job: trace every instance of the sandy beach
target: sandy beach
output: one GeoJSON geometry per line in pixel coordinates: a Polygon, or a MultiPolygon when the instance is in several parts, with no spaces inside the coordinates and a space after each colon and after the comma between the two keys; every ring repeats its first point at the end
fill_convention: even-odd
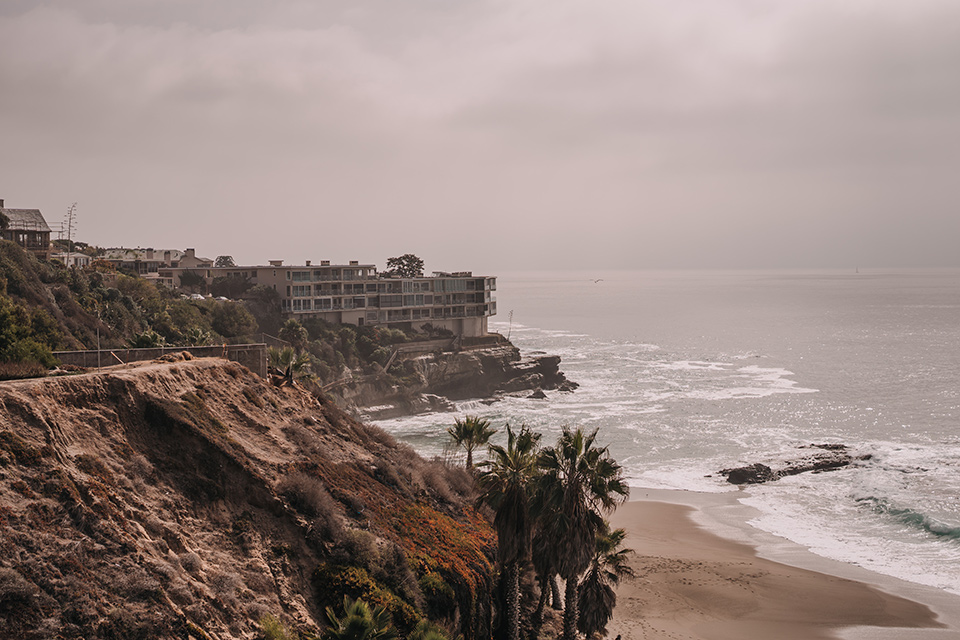
{"type": "Polygon", "coordinates": [[[877,582],[861,578],[854,580],[762,558],[753,546],[714,534],[691,519],[699,507],[660,500],[665,492],[657,492],[657,499],[632,501],[620,507],[611,521],[629,532],[626,544],[635,551],[631,563],[636,575],[620,584],[615,616],[608,627],[610,639],[621,635],[624,640],[655,639],[717,640],[755,638],[810,640],[838,638],[960,638],[960,632],[951,613],[960,612],[960,597],[931,589],[933,606],[922,598],[907,598],[892,594],[880,575],[877,582]]]}

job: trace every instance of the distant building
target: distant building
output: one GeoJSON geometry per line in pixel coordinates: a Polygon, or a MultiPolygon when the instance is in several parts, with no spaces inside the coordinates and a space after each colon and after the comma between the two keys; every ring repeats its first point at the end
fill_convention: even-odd
{"type": "Polygon", "coordinates": [[[110,248],[105,250],[102,259],[112,264],[117,268],[133,272],[144,277],[150,278],[151,274],[157,274],[161,268],[190,269],[200,269],[213,266],[213,260],[196,256],[195,249],[189,248],[184,251],[175,249],[163,250],[156,250],[152,248],[110,248]]]}
{"type": "Polygon", "coordinates": [[[266,285],[278,293],[284,316],[300,318],[317,317],[329,322],[358,325],[391,325],[421,330],[428,324],[437,329],[447,329],[455,334],[469,337],[487,335],[488,317],[496,314],[496,302],[492,294],[496,289],[496,277],[474,276],[471,272],[437,273],[430,277],[406,278],[378,275],[375,265],[353,261],[345,265],[331,265],[328,260],[314,266],[309,260],[303,266],[284,266],[282,260],[271,260],[267,266],[204,267],[196,268],[161,268],[155,277],[159,282],[179,288],[181,274],[185,271],[193,271],[204,277],[208,284],[221,277],[243,278],[254,285],[266,285]]]}
{"type": "Polygon", "coordinates": [[[91,256],[82,253],[74,252],[61,252],[51,254],[50,259],[53,260],[58,260],[68,267],[72,267],[83,268],[89,266],[92,260],[91,256]]]}
{"type": "Polygon", "coordinates": [[[0,198],[0,209],[9,220],[9,225],[2,233],[2,238],[16,243],[25,249],[32,252],[39,258],[48,259],[51,252],[51,245],[50,241],[51,231],[39,209],[16,209],[4,207],[4,201],[0,198]]]}

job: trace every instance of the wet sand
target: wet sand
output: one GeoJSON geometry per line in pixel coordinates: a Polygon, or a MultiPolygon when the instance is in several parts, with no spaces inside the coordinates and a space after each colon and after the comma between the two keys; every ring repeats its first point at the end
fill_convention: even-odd
{"type": "MultiPolygon", "coordinates": [[[[645,500],[623,504],[611,519],[614,526],[628,530],[627,546],[635,550],[631,563],[636,577],[626,578],[617,590],[618,598],[614,618],[608,626],[608,639],[621,635],[624,640],[655,639],[718,640],[752,638],[812,640],[848,637],[867,638],[960,638],[960,630],[948,624],[929,606],[885,591],[865,581],[853,580],[761,558],[752,546],[716,535],[691,520],[695,508],[684,504],[645,500]]],[[[950,604],[955,596],[945,594],[950,604]]]]}

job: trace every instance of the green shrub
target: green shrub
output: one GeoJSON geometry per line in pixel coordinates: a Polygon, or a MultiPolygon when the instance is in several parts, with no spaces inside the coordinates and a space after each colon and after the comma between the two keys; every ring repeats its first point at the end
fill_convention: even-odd
{"type": "Polygon", "coordinates": [[[281,621],[269,614],[260,619],[260,627],[264,640],[298,640],[299,636],[295,631],[288,630],[286,626],[281,621]]]}
{"type": "Polygon", "coordinates": [[[353,566],[332,565],[325,563],[318,566],[313,575],[313,580],[322,596],[321,606],[333,606],[342,601],[345,595],[354,600],[362,599],[373,607],[383,607],[392,615],[393,623],[404,634],[412,630],[423,617],[415,608],[373,580],[365,569],[353,566]]]}

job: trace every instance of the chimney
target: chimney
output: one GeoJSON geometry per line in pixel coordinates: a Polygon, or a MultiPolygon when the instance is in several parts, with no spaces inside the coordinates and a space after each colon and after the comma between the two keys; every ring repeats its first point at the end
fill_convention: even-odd
{"type": "Polygon", "coordinates": [[[3,209],[4,207],[4,200],[2,199],[0,199],[0,209],[3,209]]]}
{"type": "Polygon", "coordinates": [[[148,248],[147,250],[146,248],[146,259],[149,260],[153,260],[154,258],[154,251],[152,248],[148,248]]]}
{"type": "Polygon", "coordinates": [[[321,266],[330,266],[330,260],[321,260],[321,266]]]}
{"type": "Polygon", "coordinates": [[[353,260],[349,261],[349,263],[350,266],[357,266],[359,265],[359,261],[353,260]]]}
{"type": "Polygon", "coordinates": [[[164,251],[164,262],[169,265],[171,258],[171,253],[169,250],[165,250],[167,251],[164,251]]]}
{"type": "Polygon", "coordinates": [[[304,265],[308,267],[311,266],[311,260],[306,260],[304,265]]]}
{"type": "Polygon", "coordinates": [[[187,257],[191,258],[195,258],[195,248],[187,248],[185,251],[187,257]]]}

